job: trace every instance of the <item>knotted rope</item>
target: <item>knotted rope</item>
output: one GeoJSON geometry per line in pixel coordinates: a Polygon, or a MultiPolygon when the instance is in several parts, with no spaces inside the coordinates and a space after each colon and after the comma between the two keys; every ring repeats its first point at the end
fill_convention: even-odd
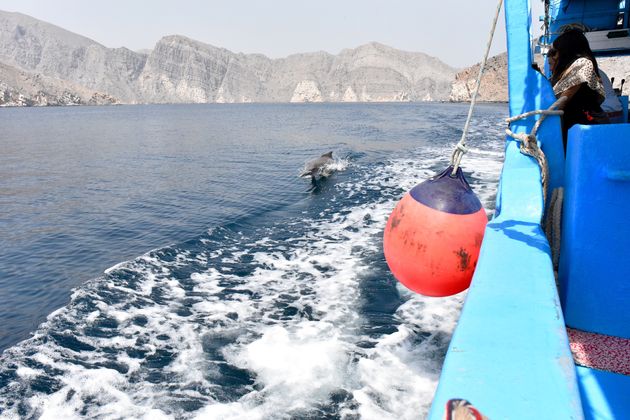
{"type": "Polygon", "coordinates": [[[455,176],[461,162],[462,157],[467,152],[466,143],[466,136],[468,131],[481,81],[489,53],[501,8],[503,0],[499,0],[493,22],[482,63],[481,63],[480,68],[471,100],[467,118],[460,141],[456,145],[451,158],[451,165],[453,168],[451,176],[455,176]]]}
{"type": "Polygon", "coordinates": [[[544,229],[551,249],[552,259],[552,263],[555,271],[558,271],[561,243],[561,232],[562,210],[564,195],[563,196],[564,191],[562,187],[560,187],[553,190],[545,218],[544,229]]]}
{"type": "Polygon", "coordinates": [[[567,97],[561,96],[546,110],[536,110],[528,112],[512,117],[506,119],[508,126],[506,130],[506,134],[515,139],[521,141],[520,148],[521,153],[532,157],[537,160],[541,171],[541,179],[543,187],[543,202],[546,203],[547,191],[547,183],[549,174],[549,170],[544,152],[539,148],[536,136],[539,127],[548,115],[562,115],[564,111],[555,109],[566,101],[567,97]],[[527,118],[534,115],[541,115],[534,125],[530,133],[513,133],[509,126],[512,122],[527,118]]]}
{"type": "MultiPolygon", "coordinates": [[[[549,173],[547,162],[544,152],[539,148],[536,136],[537,131],[547,115],[562,115],[564,111],[555,109],[566,101],[566,97],[561,97],[546,110],[537,110],[528,112],[506,119],[508,126],[505,133],[513,138],[521,141],[520,148],[521,153],[532,157],[537,160],[541,171],[541,178],[543,189],[543,204],[546,204],[549,173]],[[534,125],[531,133],[513,133],[508,125],[515,121],[527,118],[534,115],[541,115],[534,125]]],[[[499,0],[493,22],[482,63],[480,67],[463,132],[460,140],[456,145],[451,157],[452,176],[455,176],[463,156],[467,151],[466,138],[484,71],[495,31],[503,0],[499,0]]],[[[553,257],[555,266],[557,266],[557,255],[559,251],[559,223],[552,223],[558,216],[562,203],[562,190],[554,191],[554,208],[549,209],[552,221],[548,224],[548,238],[557,244],[556,255],[553,257]]],[[[552,245],[552,250],[556,247],[552,245]]]]}
{"type": "MultiPolygon", "coordinates": [[[[568,99],[562,95],[546,110],[536,110],[525,113],[506,119],[508,126],[506,130],[506,134],[515,139],[521,141],[520,148],[521,153],[532,157],[537,160],[541,173],[541,180],[543,188],[543,204],[545,207],[547,198],[549,170],[545,154],[539,146],[536,136],[539,127],[548,115],[562,115],[564,111],[555,109],[561,105],[568,99]],[[535,115],[541,115],[534,125],[530,133],[513,133],[509,127],[512,122],[529,117],[535,115]]],[[[544,222],[545,232],[552,251],[552,261],[554,269],[557,270],[561,243],[561,212],[563,200],[563,188],[557,188],[552,192],[551,201],[549,204],[544,222]]]]}

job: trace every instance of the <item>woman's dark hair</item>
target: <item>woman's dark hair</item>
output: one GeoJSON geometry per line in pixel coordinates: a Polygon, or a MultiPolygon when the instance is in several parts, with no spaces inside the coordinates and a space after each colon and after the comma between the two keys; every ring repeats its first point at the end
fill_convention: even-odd
{"type": "Polygon", "coordinates": [[[578,58],[588,58],[593,64],[595,74],[598,74],[598,66],[596,60],[590,47],[587,39],[581,30],[577,29],[571,29],[558,36],[553,43],[553,48],[558,51],[557,63],[551,79],[552,84],[556,84],[564,71],[578,58]]]}

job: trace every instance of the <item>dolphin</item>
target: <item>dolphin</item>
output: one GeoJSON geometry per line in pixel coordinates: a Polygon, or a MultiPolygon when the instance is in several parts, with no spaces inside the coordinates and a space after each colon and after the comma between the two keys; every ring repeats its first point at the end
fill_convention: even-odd
{"type": "Polygon", "coordinates": [[[331,174],[326,170],[326,166],[334,162],[332,155],[332,151],[322,155],[322,156],[311,160],[306,163],[304,168],[298,177],[306,177],[310,176],[313,180],[318,176],[325,177],[331,174]]]}

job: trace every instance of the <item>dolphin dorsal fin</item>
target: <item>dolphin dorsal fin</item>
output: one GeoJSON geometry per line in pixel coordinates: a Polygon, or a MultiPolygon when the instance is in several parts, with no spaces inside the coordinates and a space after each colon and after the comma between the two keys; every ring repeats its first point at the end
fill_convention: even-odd
{"type": "Polygon", "coordinates": [[[327,157],[332,158],[332,156],[333,152],[331,151],[329,152],[324,154],[320,157],[327,157]]]}

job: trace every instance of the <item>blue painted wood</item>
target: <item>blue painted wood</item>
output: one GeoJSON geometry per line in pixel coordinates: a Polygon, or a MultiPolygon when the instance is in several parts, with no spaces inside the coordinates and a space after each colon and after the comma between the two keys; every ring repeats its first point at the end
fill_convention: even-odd
{"type": "Polygon", "coordinates": [[[584,414],[586,420],[611,420],[630,419],[630,376],[628,376],[577,366],[577,372],[579,383],[579,387],[582,399],[584,414]]]}
{"type": "MultiPolygon", "coordinates": [[[[530,111],[540,109],[547,109],[555,102],[556,98],[550,83],[544,75],[532,68],[533,58],[530,46],[530,24],[531,18],[528,12],[518,17],[514,15],[506,14],[506,29],[508,40],[508,54],[509,102],[510,116],[515,116],[530,111]]],[[[564,184],[564,147],[562,141],[560,116],[548,116],[538,130],[537,137],[546,156],[550,170],[549,193],[564,184]]],[[[534,116],[512,124],[513,131],[517,133],[530,132],[539,116],[534,116]]],[[[512,3],[506,0],[506,11],[512,3]]]]}
{"type": "Polygon", "coordinates": [[[622,104],[623,112],[623,122],[630,122],[628,118],[628,111],[629,99],[627,95],[624,95],[619,97],[620,100],[622,104]]]}
{"type": "Polygon", "coordinates": [[[588,27],[600,30],[611,29],[616,29],[617,20],[619,12],[624,12],[624,27],[628,28],[628,14],[630,11],[630,2],[626,1],[622,9],[619,8],[620,0],[592,0],[586,1],[564,0],[552,1],[550,8],[551,22],[550,27],[551,31],[557,33],[562,25],[578,22],[582,22],[588,27]]]}
{"type": "MultiPolygon", "coordinates": [[[[547,241],[540,227],[543,205],[539,168],[534,160],[520,153],[516,142],[507,139],[505,161],[500,183],[495,219],[488,224],[477,267],[457,328],[452,338],[430,414],[432,420],[442,419],[446,402],[453,398],[465,398],[491,419],[530,419],[534,418],[579,419],[583,418],[574,367],[556,289],[547,241]]],[[[510,111],[513,115],[547,106],[554,101],[547,81],[530,67],[529,5],[527,0],[507,0],[505,4],[508,41],[510,111]]],[[[559,122],[555,116],[540,134],[549,140],[550,150],[557,148],[559,122]]],[[[512,126],[516,132],[530,131],[535,119],[531,118],[512,126]]],[[[556,173],[553,184],[558,185],[562,182],[556,173]]]]}
{"type": "Polygon", "coordinates": [[[630,224],[627,219],[630,206],[630,124],[609,124],[594,126],[575,126],[570,129],[567,153],[566,184],[563,211],[562,242],[559,275],[562,301],[567,325],[582,330],[621,337],[630,338],[630,269],[628,253],[630,246],[630,224]]]}
{"type": "Polygon", "coordinates": [[[540,187],[530,180],[536,179],[537,167],[524,159],[514,143],[510,141],[506,153],[506,161],[502,178],[502,192],[504,204],[507,196],[511,201],[509,208],[488,225],[475,275],[457,328],[451,342],[430,415],[430,419],[442,419],[445,403],[452,398],[465,398],[491,419],[530,419],[534,418],[581,419],[582,415],[574,368],[555,286],[547,242],[537,221],[542,210],[540,204],[531,206],[532,196],[540,187]],[[515,217],[517,210],[511,206],[522,206],[522,217],[515,217]],[[528,191],[530,197],[523,197],[522,191],[528,191]]]}

